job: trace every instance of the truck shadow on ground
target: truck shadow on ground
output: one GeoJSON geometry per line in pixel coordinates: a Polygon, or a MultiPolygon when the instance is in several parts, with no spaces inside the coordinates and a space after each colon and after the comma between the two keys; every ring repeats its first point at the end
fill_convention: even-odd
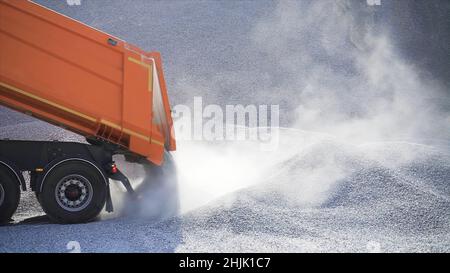
{"type": "Polygon", "coordinates": [[[10,224],[13,225],[26,225],[45,224],[51,224],[51,222],[50,218],[46,215],[39,215],[41,216],[36,216],[24,219],[14,224],[10,224]]]}

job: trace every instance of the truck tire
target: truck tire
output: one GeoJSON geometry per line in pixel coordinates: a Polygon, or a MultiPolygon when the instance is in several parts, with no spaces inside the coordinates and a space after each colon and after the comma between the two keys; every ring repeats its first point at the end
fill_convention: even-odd
{"type": "Polygon", "coordinates": [[[90,221],[97,217],[105,205],[107,189],[103,175],[93,166],[88,163],[80,161],[68,161],[58,165],[50,171],[43,183],[42,191],[38,195],[39,201],[43,209],[52,221],[63,224],[82,223],[90,221]]]}
{"type": "Polygon", "coordinates": [[[18,206],[20,199],[20,187],[19,182],[12,172],[4,167],[5,166],[0,166],[0,223],[5,223],[10,221],[12,216],[15,212],[18,206]]]}

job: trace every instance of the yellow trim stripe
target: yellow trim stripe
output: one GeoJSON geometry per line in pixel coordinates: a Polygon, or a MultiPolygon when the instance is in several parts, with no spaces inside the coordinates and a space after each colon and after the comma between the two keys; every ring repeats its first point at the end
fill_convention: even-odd
{"type": "Polygon", "coordinates": [[[132,57],[128,57],[128,60],[135,63],[145,67],[147,68],[151,68],[151,65],[143,62],[132,57]]]}
{"type": "MultiPolygon", "coordinates": [[[[16,92],[23,95],[36,100],[47,104],[59,109],[86,119],[95,123],[98,121],[93,117],[86,115],[74,110],[68,108],[53,102],[30,93],[15,87],[7,84],[3,82],[0,82],[0,86],[4,87],[8,89],[16,92]]],[[[164,146],[164,143],[158,141],[150,138],[149,137],[136,132],[129,129],[123,128],[120,126],[111,122],[102,119],[100,122],[106,125],[122,131],[126,133],[140,138],[155,144],[162,146],[164,146]]]]}
{"type": "Polygon", "coordinates": [[[152,67],[149,67],[148,82],[148,91],[151,92],[152,92],[153,82],[152,67]]]}
{"type": "Polygon", "coordinates": [[[164,143],[150,138],[149,137],[131,130],[126,128],[123,128],[119,125],[103,119],[100,122],[103,124],[116,129],[124,132],[124,133],[132,135],[142,139],[146,141],[150,141],[152,143],[162,146],[164,146],[164,143]]]}
{"type": "Polygon", "coordinates": [[[2,86],[16,92],[26,96],[30,98],[34,99],[52,106],[59,109],[78,116],[86,119],[90,121],[94,122],[98,121],[96,119],[90,116],[86,115],[74,110],[70,109],[66,107],[50,101],[48,100],[32,94],[18,88],[14,87],[2,82],[0,82],[0,86],[2,86]]]}
{"type": "Polygon", "coordinates": [[[164,146],[164,143],[162,142],[156,141],[158,140],[151,139],[151,142],[158,145],[163,146],[164,146]]]}
{"type": "Polygon", "coordinates": [[[101,123],[108,126],[128,134],[138,137],[147,141],[151,141],[149,137],[131,130],[126,128],[123,128],[119,125],[103,119],[101,119],[101,123]]]}
{"type": "Polygon", "coordinates": [[[153,71],[151,70],[153,69],[152,65],[145,63],[136,59],[132,57],[128,57],[128,60],[132,62],[142,66],[148,69],[148,91],[151,92],[152,90],[153,79],[152,74],[153,71]]]}
{"type": "Polygon", "coordinates": [[[136,132],[126,128],[123,128],[123,132],[137,137],[147,141],[151,140],[150,139],[149,137],[136,132]]]}
{"type": "Polygon", "coordinates": [[[118,125],[103,119],[101,119],[100,122],[101,123],[108,126],[118,130],[122,130],[122,127],[118,125]]]}

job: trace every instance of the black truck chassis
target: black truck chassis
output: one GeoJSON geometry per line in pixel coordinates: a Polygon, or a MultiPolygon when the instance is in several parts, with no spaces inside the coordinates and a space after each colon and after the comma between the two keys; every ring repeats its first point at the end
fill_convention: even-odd
{"type": "Polygon", "coordinates": [[[41,141],[0,140],[0,223],[8,222],[16,210],[20,199],[20,189],[27,190],[27,186],[23,175],[24,171],[29,173],[29,186],[35,193],[43,209],[52,220],[59,223],[77,223],[90,221],[96,217],[106,204],[106,208],[109,212],[113,210],[109,186],[109,179],[120,181],[130,194],[134,192],[126,176],[118,170],[113,160],[113,155],[117,153],[117,149],[107,144],[94,141],[90,144],[71,142],[41,141]]]}

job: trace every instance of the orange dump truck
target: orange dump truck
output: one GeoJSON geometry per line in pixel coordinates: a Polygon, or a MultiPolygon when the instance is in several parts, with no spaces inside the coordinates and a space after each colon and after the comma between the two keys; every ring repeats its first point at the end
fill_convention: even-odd
{"type": "Polygon", "coordinates": [[[156,52],[146,52],[124,41],[27,0],[0,0],[0,104],[85,136],[88,144],[67,142],[0,140],[0,222],[8,221],[17,208],[21,186],[24,191],[26,186],[22,173],[26,171],[30,173],[30,187],[36,194],[45,212],[55,221],[66,223],[84,222],[96,217],[105,205],[108,211],[112,211],[112,204],[109,192],[109,178],[122,182],[128,190],[133,191],[127,179],[118,169],[111,157],[116,154],[124,154],[126,158],[135,161],[146,161],[156,165],[162,165],[165,151],[173,151],[176,147],[166,86],[163,74],[160,54],[156,52]]]}

